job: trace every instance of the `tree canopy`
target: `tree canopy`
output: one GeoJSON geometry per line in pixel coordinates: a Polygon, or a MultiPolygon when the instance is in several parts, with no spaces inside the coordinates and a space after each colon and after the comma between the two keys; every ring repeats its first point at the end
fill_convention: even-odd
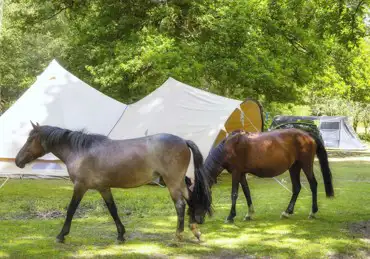
{"type": "Polygon", "coordinates": [[[6,0],[3,12],[3,21],[0,39],[0,92],[4,109],[22,93],[53,58],[81,79],[108,95],[120,101],[131,103],[143,97],[160,85],[170,76],[191,85],[225,96],[241,99],[251,97],[260,100],[268,110],[275,103],[309,104],[313,107],[317,98],[339,98],[345,102],[350,101],[366,104],[370,102],[370,77],[369,0],[284,0],[280,1],[272,0],[202,0],[129,0],[125,1],[107,0],[55,0],[46,2],[39,0],[6,0]]]}

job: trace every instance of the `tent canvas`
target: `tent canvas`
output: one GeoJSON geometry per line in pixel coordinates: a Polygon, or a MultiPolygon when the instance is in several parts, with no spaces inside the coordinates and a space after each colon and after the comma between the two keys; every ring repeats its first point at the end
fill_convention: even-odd
{"type": "Polygon", "coordinates": [[[15,166],[14,161],[16,155],[26,140],[32,127],[30,121],[66,128],[74,130],[79,130],[84,129],[89,132],[108,135],[125,110],[126,105],[115,100],[103,94],[77,78],[59,65],[57,61],[53,60],[35,82],[0,118],[0,174],[6,175],[21,174],[46,175],[57,176],[68,176],[65,165],[58,160],[54,155],[48,154],[21,170],[15,166]]]}
{"type": "Polygon", "coordinates": [[[258,131],[262,131],[263,123],[261,107],[253,100],[242,101],[228,98],[214,94],[208,92],[182,83],[170,77],[165,83],[150,94],[137,102],[128,106],[125,112],[109,135],[112,139],[129,138],[134,138],[163,132],[170,133],[195,142],[198,146],[204,157],[207,156],[217,137],[221,130],[225,130],[229,132],[235,129],[243,128],[253,132],[258,131]],[[241,104],[245,104],[247,108],[242,110],[241,104]],[[228,130],[224,129],[229,125],[228,130]]]}
{"type": "MultiPolygon", "coordinates": [[[[76,130],[85,129],[89,132],[106,135],[113,139],[124,139],[140,137],[164,132],[174,134],[187,139],[193,140],[199,147],[203,156],[207,156],[212,146],[219,142],[233,130],[242,129],[252,132],[263,130],[262,107],[256,102],[249,99],[241,101],[220,96],[189,86],[171,78],[150,94],[137,102],[127,106],[101,93],[80,80],[62,67],[54,60],[38,78],[36,82],[0,117],[0,174],[11,175],[27,174],[49,176],[68,176],[67,172],[64,164],[51,154],[46,155],[22,169],[17,168],[14,163],[15,156],[25,141],[31,129],[30,121],[76,130]]],[[[192,172],[192,159],[188,172],[192,172]]]]}
{"type": "MultiPolygon", "coordinates": [[[[113,139],[126,139],[140,137],[164,132],[169,133],[194,141],[198,146],[203,156],[206,157],[213,146],[224,138],[230,131],[237,129],[244,129],[251,132],[262,131],[263,127],[263,119],[261,107],[258,103],[252,100],[241,101],[220,96],[188,85],[180,82],[170,77],[164,84],[139,101],[128,106],[125,112],[109,135],[113,139]]],[[[193,177],[193,163],[191,159],[187,173],[187,177],[193,177]]]]}
{"type": "Polygon", "coordinates": [[[300,121],[305,120],[316,122],[321,133],[325,143],[325,147],[334,149],[351,150],[365,150],[368,148],[361,141],[350,124],[346,116],[275,116],[271,125],[270,129],[284,123],[300,121]]]}

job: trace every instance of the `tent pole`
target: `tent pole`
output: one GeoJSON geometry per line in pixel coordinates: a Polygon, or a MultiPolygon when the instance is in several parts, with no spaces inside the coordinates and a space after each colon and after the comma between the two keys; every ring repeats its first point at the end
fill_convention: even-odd
{"type": "Polygon", "coordinates": [[[283,183],[280,182],[277,178],[273,177],[273,179],[277,182],[287,190],[291,193],[292,193],[292,191],[286,187],[283,183]]]}

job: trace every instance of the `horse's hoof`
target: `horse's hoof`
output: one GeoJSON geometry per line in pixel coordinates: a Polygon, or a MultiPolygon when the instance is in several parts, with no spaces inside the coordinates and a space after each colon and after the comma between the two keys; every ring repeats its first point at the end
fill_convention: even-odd
{"type": "Polygon", "coordinates": [[[248,221],[252,220],[251,216],[247,215],[249,216],[245,216],[244,219],[244,221],[248,221]]]}
{"type": "Polygon", "coordinates": [[[313,213],[311,212],[308,217],[308,219],[316,219],[315,213],[313,213]]]}
{"type": "Polygon", "coordinates": [[[198,241],[200,242],[201,240],[200,241],[201,233],[199,230],[198,232],[194,234],[198,241]]]}
{"type": "Polygon", "coordinates": [[[198,240],[199,242],[200,240],[201,233],[197,227],[197,226],[196,224],[192,224],[191,223],[190,228],[193,234],[198,240]]]}
{"type": "Polygon", "coordinates": [[[56,240],[57,243],[65,243],[65,238],[57,237],[56,240]]]}
{"type": "Polygon", "coordinates": [[[176,233],[176,237],[178,241],[183,241],[183,235],[179,233],[176,233]]]}
{"type": "Polygon", "coordinates": [[[252,204],[249,208],[249,212],[250,214],[254,214],[255,212],[253,205],[252,204]]]}
{"type": "Polygon", "coordinates": [[[125,242],[125,238],[123,237],[118,237],[116,240],[116,244],[123,244],[125,242]]]}
{"type": "Polygon", "coordinates": [[[280,217],[281,219],[286,218],[290,218],[291,215],[287,213],[285,212],[286,211],[282,212],[280,217]]]}
{"type": "Polygon", "coordinates": [[[233,218],[231,219],[227,218],[225,221],[225,223],[229,224],[234,223],[234,219],[233,218]]]}

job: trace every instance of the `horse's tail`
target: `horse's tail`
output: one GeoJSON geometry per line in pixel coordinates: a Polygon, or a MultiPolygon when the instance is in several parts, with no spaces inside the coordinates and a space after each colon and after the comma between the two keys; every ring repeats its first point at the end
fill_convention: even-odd
{"type": "Polygon", "coordinates": [[[186,143],[193,153],[194,167],[195,173],[194,171],[195,178],[194,187],[191,193],[189,206],[194,208],[200,206],[201,206],[205,213],[212,214],[212,210],[211,206],[212,202],[211,189],[210,191],[209,181],[206,176],[203,169],[203,157],[198,147],[194,142],[190,140],[186,140],[186,143]]]}
{"type": "Polygon", "coordinates": [[[333,197],[334,195],[334,191],[333,187],[331,170],[330,170],[327,152],[325,148],[324,143],[321,137],[322,136],[317,136],[317,134],[310,134],[314,139],[317,145],[316,154],[319,160],[324,182],[326,195],[328,197],[333,197]]]}

